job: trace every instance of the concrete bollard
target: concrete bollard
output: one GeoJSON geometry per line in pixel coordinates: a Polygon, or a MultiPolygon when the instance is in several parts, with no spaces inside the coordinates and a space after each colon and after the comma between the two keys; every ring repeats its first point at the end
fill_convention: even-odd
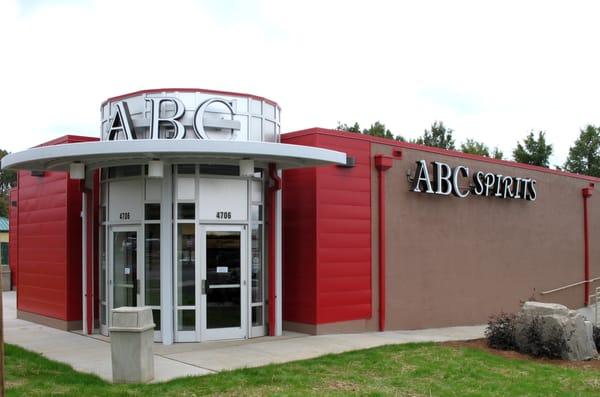
{"type": "Polygon", "coordinates": [[[2,285],[0,286],[0,290],[3,291],[10,291],[11,289],[11,271],[9,265],[1,265],[0,268],[1,268],[2,276],[2,285]]]}
{"type": "Polygon", "coordinates": [[[112,310],[112,324],[110,329],[113,383],[138,383],[151,381],[154,377],[153,334],[154,326],[152,312],[149,307],[121,307],[112,310]]]}

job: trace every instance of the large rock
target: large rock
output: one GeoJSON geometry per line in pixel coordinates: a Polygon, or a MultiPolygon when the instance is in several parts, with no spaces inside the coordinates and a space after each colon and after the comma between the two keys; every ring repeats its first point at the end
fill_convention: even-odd
{"type": "Polygon", "coordinates": [[[526,352],[531,351],[531,347],[527,339],[525,332],[535,318],[539,318],[541,335],[542,341],[546,341],[551,337],[554,332],[558,332],[560,336],[566,343],[567,349],[561,353],[563,359],[574,360],[574,361],[594,359],[598,357],[598,353],[593,338],[593,327],[591,322],[587,321],[584,316],[574,311],[570,310],[565,306],[557,304],[534,302],[526,302],[523,306],[517,317],[516,325],[515,326],[517,347],[522,351],[526,352]]]}

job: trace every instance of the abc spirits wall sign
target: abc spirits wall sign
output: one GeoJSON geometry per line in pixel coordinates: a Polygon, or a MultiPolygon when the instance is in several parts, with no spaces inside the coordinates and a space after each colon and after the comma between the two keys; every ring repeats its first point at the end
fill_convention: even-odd
{"type": "Polygon", "coordinates": [[[411,191],[416,192],[440,195],[453,195],[460,198],[464,198],[472,194],[479,196],[487,196],[508,199],[521,199],[529,201],[535,201],[537,197],[536,186],[536,180],[529,178],[523,178],[483,172],[479,171],[470,176],[470,171],[468,167],[461,165],[452,168],[448,164],[436,161],[432,162],[433,172],[431,177],[425,160],[416,161],[417,167],[412,180],[411,191]]]}

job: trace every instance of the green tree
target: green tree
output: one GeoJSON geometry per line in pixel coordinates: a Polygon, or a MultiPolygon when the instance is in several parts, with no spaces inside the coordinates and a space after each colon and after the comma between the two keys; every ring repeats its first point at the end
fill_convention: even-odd
{"type": "Polygon", "coordinates": [[[339,122],[338,121],[338,125],[336,129],[339,130],[350,132],[362,133],[361,132],[360,126],[357,121],[351,126],[345,123],[343,124],[339,122]]]}
{"type": "Polygon", "coordinates": [[[378,121],[377,121],[373,124],[371,124],[370,128],[366,129],[367,128],[363,129],[362,133],[365,135],[369,135],[377,137],[392,139],[394,139],[394,136],[389,129],[386,128],[385,124],[382,123],[378,121]]]}
{"type": "Polygon", "coordinates": [[[564,167],[567,171],[591,176],[600,177],[600,127],[596,127],[592,125],[588,125],[581,130],[578,138],[570,149],[569,154],[564,167]]]}
{"type": "Polygon", "coordinates": [[[474,154],[477,155],[489,157],[490,155],[488,147],[484,143],[476,141],[476,140],[468,138],[465,142],[461,144],[461,151],[464,153],[474,154]]]}
{"type": "MultiPolygon", "coordinates": [[[[5,195],[7,194],[9,189],[16,184],[16,172],[13,170],[6,170],[2,169],[0,172],[0,194],[5,195]]],[[[0,149],[0,159],[9,154],[6,150],[0,149]]]]}
{"type": "Polygon", "coordinates": [[[406,141],[403,137],[399,135],[394,135],[384,124],[377,120],[374,124],[371,124],[370,128],[366,128],[361,131],[359,123],[355,122],[352,126],[345,123],[338,122],[338,125],[336,129],[350,132],[361,133],[365,135],[369,135],[384,138],[390,139],[394,139],[398,141],[406,141]]]}
{"type": "MultiPolygon", "coordinates": [[[[9,202],[8,193],[10,188],[16,184],[16,172],[13,170],[6,170],[2,169],[0,172],[0,217],[8,217],[9,206],[9,202]]],[[[1,159],[9,153],[5,150],[0,149],[0,159],[1,159]]]]}
{"type": "Polygon", "coordinates": [[[497,147],[495,147],[492,152],[491,157],[495,159],[502,160],[503,158],[503,152],[497,147]]]}
{"type": "Polygon", "coordinates": [[[515,161],[528,164],[540,166],[548,168],[549,166],[549,159],[553,150],[552,144],[546,144],[545,135],[545,131],[539,131],[537,139],[536,139],[532,130],[523,142],[523,146],[519,141],[513,152],[513,157],[515,161]]]}
{"type": "Polygon", "coordinates": [[[430,130],[425,130],[423,136],[416,139],[416,143],[425,145],[433,147],[437,147],[445,149],[455,149],[454,142],[452,138],[453,130],[444,126],[443,122],[439,121],[435,121],[432,125],[430,130]]]}

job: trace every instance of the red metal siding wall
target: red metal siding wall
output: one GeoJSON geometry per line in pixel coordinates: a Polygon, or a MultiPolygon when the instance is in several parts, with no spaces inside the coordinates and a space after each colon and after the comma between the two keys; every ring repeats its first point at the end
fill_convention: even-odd
{"type": "Polygon", "coordinates": [[[369,142],[324,135],[317,135],[316,146],[344,152],[356,159],[355,167],[349,168],[330,166],[316,168],[316,189],[317,211],[316,215],[317,235],[317,324],[370,318],[372,314],[371,263],[371,163],[369,142]]]}
{"type": "Polygon", "coordinates": [[[17,287],[18,271],[18,239],[17,235],[18,225],[18,191],[16,187],[11,189],[9,195],[9,225],[10,229],[9,234],[9,263],[11,271],[11,285],[13,289],[17,287]]]}
{"type": "Polygon", "coordinates": [[[284,320],[312,324],[321,324],[370,318],[372,314],[371,260],[371,166],[369,142],[318,134],[316,131],[305,135],[282,136],[282,142],[332,149],[345,152],[356,158],[356,166],[349,168],[331,166],[285,171],[283,175],[283,284],[284,320]]]}
{"type": "MultiPolygon", "coordinates": [[[[81,286],[81,198],[80,181],[70,180],[66,172],[46,172],[43,177],[35,177],[28,171],[19,171],[18,196],[18,246],[17,251],[18,261],[18,282],[17,309],[66,321],[81,320],[82,311],[81,286]]],[[[94,141],[98,138],[67,135],[42,144],[41,146],[94,141]]]]}
{"type": "MultiPolygon", "coordinates": [[[[283,258],[282,264],[283,294],[283,321],[288,321],[311,324],[315,324],[317,320],[316,307],[316,230],[315,217],[316,213],[315,178],[315,168],[287,170],[283,172],[282,198],[283,258]]],[[[289,143],[314,146],[315,136],[298,137],[288,142],[283,134],[282,142],[289,143]]]]}
{"type": "Polygon", "coordinates": [[[18,294],[17,309],[67,321],[67,175],[62,172],[47,172],[44,177],[32,177],[29,171],[19,171],[19,236],[18,255],[19,261],[18,294]]]}

